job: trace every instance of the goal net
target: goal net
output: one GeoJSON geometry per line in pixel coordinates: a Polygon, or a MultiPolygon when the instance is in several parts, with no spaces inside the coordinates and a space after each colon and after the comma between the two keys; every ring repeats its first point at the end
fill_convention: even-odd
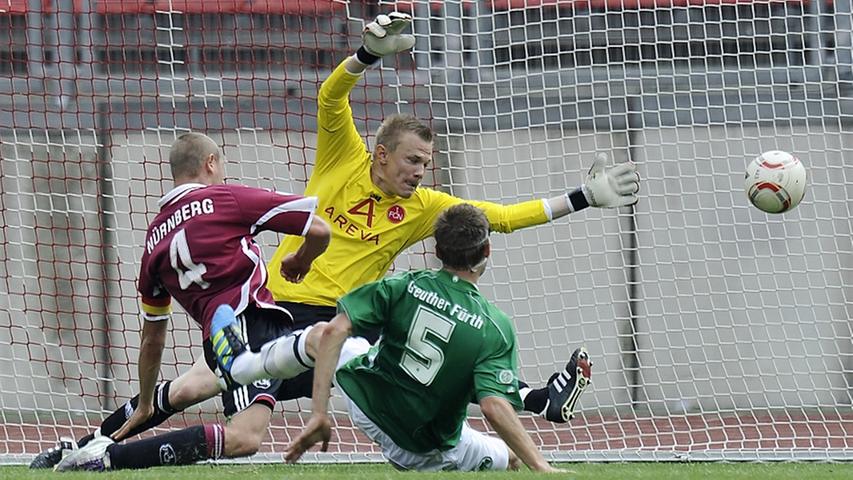
{"type": "MultiPolygon", "coordinates": [[[[589,209],[550,224],[493,237],[494,255],[480,288],[516,321],[522,379],[541,386],[578,345],[586,345],[594,362],[592,387],[581,397],[577,418],[560,426],[523,414],[524,426],[552,460],[850,460],[853,452],[853,213],[851,25],[850,2],[717,0],[532,0],[375,2],[320,0],[52,0],[0,0],[0,462],[24,463],[63,436],[82,437],[135,394],[140,318],[135,282],[146,228],[161,195],[171,189],[166,150],[178,134],[190,130],[206,132],[224,147],[230,181],[301,193],[312,170],[316,145],[316,92],[323,77],[359,45],[363,19],[397,8],[414,14],[415,50],[370,70],[351,96],[356,124],[371,147],[379,121],[392,112],[416,113],[438,131],[434,163],[426,184],[462,197],[506,203],[561,194],[581,183],[596,153],[607,152],[614,162],[634,161],[643,179],[638,205],[616,210],[589,209]],[[744,168],[760,152],[777,149],[795,153],[809,169],[806,197],[795,210],[777,216],[750,207],[744,192],[744,168]]],[[[201,355],[199,329],[179,311],[172,320],[161,376],[174,379],[201,355]]],[[[283,449],[307,418],[310,401],[281,402],[257,460],[280,461],[283,449]]],[[[350,425],[340,402],[335,403],[336,430],[330,454],[310,457],[317,461],[378,460],[378,450],[350,425]]],[[[152,432],[160,432],[222,417],[217,398],[188,409],[152,432]]],[[[436,266],[428,241],[397,259],[395,270],[436,266]]],[[[259,237],[268,259],[279,239],[266,233],[259,237]]],[[[481,413],[472,406],[472,425],[486,430],[481,413]]]]}

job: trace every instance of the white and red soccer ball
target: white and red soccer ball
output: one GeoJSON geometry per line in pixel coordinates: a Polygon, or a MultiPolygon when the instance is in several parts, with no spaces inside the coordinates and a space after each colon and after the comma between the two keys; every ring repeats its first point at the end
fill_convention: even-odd
{"type": "Polygon", "coordinates": [[[753,160],[747,168],[745,178],[745,189],[750,202],[759,209],[768,213],[783,213],[796,207],[804,197],[806,182],[806,169],[798,158],[786,152],[774,150],[763,153],[753,160]]]}

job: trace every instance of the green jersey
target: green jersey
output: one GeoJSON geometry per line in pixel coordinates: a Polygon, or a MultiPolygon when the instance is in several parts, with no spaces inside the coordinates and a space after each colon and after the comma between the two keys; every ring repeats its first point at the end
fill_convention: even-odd
{"type": "Polygon", "coordinates": [[[516,343],[514,329],[508,316],[485,299],[474,285],[447,272],[422,270],[400,274],[357,288],[338,301],[338,310],[346,313],[352,322],[354,335],[381,328],[382,337],[369,352],[353,359],[337,371],[336,377],[340,386],[361,410],[402,448],[417,453],[449,449],[457,444],[471,398],[479,400],[488,396],[499,396],[509,401],[517,410],[523,406],[518,392],[516,343]]]}

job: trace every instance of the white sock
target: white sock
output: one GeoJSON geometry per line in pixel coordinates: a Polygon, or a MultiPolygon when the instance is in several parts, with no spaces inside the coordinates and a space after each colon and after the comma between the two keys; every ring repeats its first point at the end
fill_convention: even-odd
{"type": "Polygon", "coordinates": [[[314,361],[307,353],[305,344],[308,332],[314,327],[309,327],[304,330],[269,341],[261,347],[260,352],[246,351],[235,358],[231,370],[231,376],[238,383],[245,385],[249,384],[257,380],[270,378],[283,379],[292,378],[314,366],[314,361]]]}
{"type": "Polygon", "coordinates": [[[303,330],[295,332],[291,335],[266,344],[261,349],[261,355],[264,355],[263,365],[266,372],[273,378],[289,379],[314,367],[315,363],[313,358],[308,355],[306,349],[306,342],[309,332],[314,326],[310,326],[303,330]]]}

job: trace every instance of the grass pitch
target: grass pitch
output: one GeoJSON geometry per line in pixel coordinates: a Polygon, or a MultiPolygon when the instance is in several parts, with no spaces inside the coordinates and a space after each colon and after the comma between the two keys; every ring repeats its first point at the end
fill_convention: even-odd
{"type": "Polygon", "coordinates": [[[558,465],[574,473],[545,476],[528,471],[510,472],[482,472],[464,473],[454,472],[430,473],[398,472],[385,464],[284,465],[280,464],[218,465],[206,464],[181,467],[162,467],[143,470],[128,470],[95,474],[88,472],[74,472],[60,473],[47,470],[30,470],[24,466],[12,466],[0,467],[0,479],[21,480],[61,479],[66,480],[86,479],[121,480],[173,479],[180,480],[216,480],[242,478],[261,479],[306,479],[335,480],[416,479],[430,480],[456,477],[472,479],[511,479],[572,478],[596,480],[623,479],[676,479],[680,480],[701,479],[752,479],[793,480],[846,479],[853,478],[853,463],[581,463],[558,465]]]}

